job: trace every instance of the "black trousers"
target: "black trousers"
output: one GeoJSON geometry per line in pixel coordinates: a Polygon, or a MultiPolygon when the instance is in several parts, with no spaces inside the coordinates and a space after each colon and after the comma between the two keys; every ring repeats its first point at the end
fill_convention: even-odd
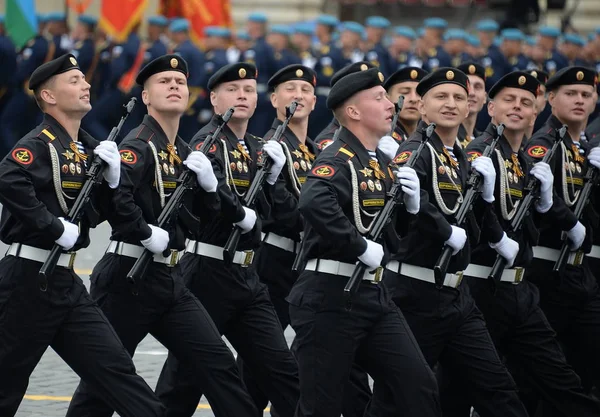
{"type": "MultiPolygon", "coordinates": [[[[92,275],[91,294],[98,302],[128,351],[133,355],[137,345],[150,333],[189,369],[193,376],[192,383],[204,391],[213,411],[216,416],[252,416],[256,413],[251,398],[243,386],[232,353],[224,342],[206,310],[184,285],[179,266],[170,268],[164,264],[151,263],[144,278],[135,284],[139,295],[133,296],[131,286],[125,277],[136,259],[107,253],[97,265],[92,275]]],[[[86,381],[81,380],[67,413],[67,417],[92,416],[112,416],[113,410],[86,381]]]]}
{"type": "MultiPolygon", "coordinates": [[[[417,343],[401,312],[393,303],[385,285],[363,281],[354,297],[351,310],[347,310],[342,290],[349,278],[311,271],[303,271],[289,296],[291,324],[296,332],[296,356],[299,364],[301,393],[296,416],[338,417],[342,412],[346,386],[353,364],[357,363],[374,378],[374,401],[379,387],[385,386],[395,416],[417,417],[441,416],[437,384],[434,376],[420,351],[417,343]]],[[[379,415],[368,410],[367,415],[379,415]]]]}
{"type": "MultiPolygon", "coordinates": [[[[488,329],[497,349],[506,359],[511,369],[519,370],[514,376],[518,383],[532,388],[536,394],[542,398],[565,416],[600,416],[600,403],[585,394],[579,377],[568,364],[554,332],[539,305],[538,289],[526,280],[517,285],[504,282],[496,284],[496,293],[486,280],[469,277],[468,282],[474,298],[485,317],[488,329]]],[[[442,370],[441,387],[440,391],[445,415],[469,417],[470,405],[461,394],[472,389],[471,384],[459,375],[452,375],[442,370]]]]}
{"type": "MultiPolygon", "coordinates": [[[[221,261],[188,253],[183,256],[180,262],[187,286],[199,298],[214,321],[219,333],[225,335],[237,352],[241,356],[254,377],[259,388],[271,402],[281,416],[286,417],[293,415],[299,396],[297,363],[289,349],[272,303],[265,285],[259,282],[254,266],[243,268],[238,265],[227,266],[221,261]]],[[[162,370],[156,389],[157,394],[167,407],[169,416],[192,416],[204,390],[193,383],[193,374],[187,366],[176,359],[176,355],[170,354],[162,370]]]]}
{"type": "MultiPolygon", "coordinates": [[[[267,286],[269,294],[283,331],[290,325],[289,305],[286,299],[298,276],[297,272],[292,271],[292,267],[296,254],[268,244],[263,243],[256,258],[257,271],[261,281],[267,286]]],[[[345,390],[342,413],[343,417],[362,417],[371,397],[371,391],[367,373],[355,364],[352,369],[345,390]]],[[[263,410],[268,405],[268,398],[260,389],[250,371],[239,355],[237,359],[244,382],[258,409],[263,410]]],[[[296,345],[294,341],[291,350],[295,353],[296,345]]],[[[275,409],[271,409],[271,414],[277,415],[275,409]]],[[[262,410],[258,415],[262,416],[262,410]]]]}
{"type": "MultiPolygon", "coordinates": [[[[498,355],[486,326],[483,316],[475,304],[468,287],[463,281],[457,290],[446,286],[439,290],[431,283],[386,271],[384,282],[394,289],[394,301],[402,310],[429,365],[433,368],[437,363],[453,375],[458,374],[470,384],[470,389],[461,391],[461,395],[485,417],[528,416],[527,411],[518,396],[516,384],[498,355]]],[[[444,410],[444,416],[453,416],[444,410]]]]}
{"type": "Polygon", "coordinates": [[[58,267],[50,278],[47,292],[40,292],[37,275],[42,263],[9,256],[0,260],[0,415],[4,417],[14,416],[26,391],[30,376],[49,345],[100,397],[123,417],[163,416],[164,408],[151,389],[136,372],[132,359],[99,307],[89,295],[82,281],[72,270],[58,267]]]}

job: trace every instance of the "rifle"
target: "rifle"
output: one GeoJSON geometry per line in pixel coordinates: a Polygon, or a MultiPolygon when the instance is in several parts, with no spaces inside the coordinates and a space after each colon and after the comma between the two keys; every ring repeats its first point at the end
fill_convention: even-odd
{"type": "MultiPolygon", "coordinates": [[[[373,221],[374,223],[366,237],[366,239],[377,242],[381,237],[385,227],[392,219],[395,209],[402,201],[403,194],[401,185],[399,180],[396,180],[387,195],[389,197],[384,206],[373,221]]],[[[356,265],[352,275],[344,287],[344,296],[348,305],[351,301],[351,299],[358,289],[361,280],[368,267],[367,265],[360,261],[356,265]]],[[[427,126],[424,137],[416,151],[412,153],[405,166],[412,168],[417,161],[422,151],[433,134],[436,127],[436,123],[432,123],[427,126]]]]}
{"type": "MultiPolygon", "coordinates": [[[[527,192],[510,224],[510,231],[514,233],[522,228],[526,217],[528,216],[532,205],[539,197],[539,189],[541,185],[538,179],[532,176],[524,190],[527,192]]],[[[541,162],[548,163],[552,158],[561,142],[562,142],[567,131],[567,125],[564,125],[560,128],[555,129],[556,138],[549,152],[547,152],[541,162]]],[[[498,254],[495,261],[488,278],[494,282],[494,284],[500,280],[503,272],[506,267],[507,263],[505,258],[498,254]]]]}
{"type": "MultiPolygon", "coordinates": [[[[105,164],[98,156],[94,156],[88,169],[86,175],[87,178],[81,189],[74,203],[66,217],[67,221],[77,224],[83,214],[85,207],[91,198],[91,194],[95,187],[102,182],[102,174],[104,170],[105,164]]],[[[44,292],[47,287],[47,279],[54,271],[63,249],[59,244],[54,245],[39,271],[39,275],[41,279],[40,287],[44,292]]],[[[127,104],[123,106],[125,110],[117,126],[113,127],[106,141],[115,141],[124,123],[136,104],[137,99],[133,96],[127,104]]]]}
{"type": "MultiPolygon", "coordinates": [[[[250,186],[243,199],[243,205],[247,207],[253,206],[270,172],[273,162],[264,152],[257,163],[258,169],[250,186]]],[[[241,228],[235,224],[233,229],[224,247],[223,258],[227,264],[231,264],[241,236],[241,228]]],[[[280,126],[279,126],[270,140],[278,142],[281,138],[296,110],[298,103],[294,101],[286,108],[286,118],[280,126]]]]}
{"type": "MultiPolygon", "coordinates": [[[[591,165],[587,169],[584,181],[585,179],[585,184],[580,192],[578,201],[573,211],[573,212],[578,219],[581,219],[583,212],[589,201],[592,191],[600,178],[600,173],[598,169],[591,165]]],[[[563,243],[557,260],[553,268],[553,272],[562,272],[567,261],[570,251],[566,235],[563,231],[563,243]]]]}
{"type": "MultiPolygon", "coordinates": [[[[482,175],[473,168],[471,168],[471,174],[466,185],[466,192],[462,203],[455,217],[457,227],[462,227],[466,221],[468,216],[472,209],[475,199],[480,192],[482,181],[482,175]]],[[[444,280],[453,252],[453,248],[445,243],[441,254],[434,267],[435,284],[438,289],[442,288],[444,280]]],[[[504,124],[499,124],[496,128],[496,135],[492,141],[485,149],[482,155],[489,158],[495,150],[498,142],[502,136],[505,127],[504,124]]]]}
{"type": "MultiPolygon", "coordinates": [[[[159,228],[165,228],[170,222],[174,220],[179,209],[182,203],[183,197],[186,191],[191,189],[196,186],[197,182],[195,174],[189,169],[185,169],[176,182],[180,184],[174,191],[158,217],[157,222],[159,228]]],[[[150,262],[154,255],[151,251],[145,248],[141,255],[136,261],[126,277],[130,283],[134,284],[136,279],[141,279],[144,275],[150,262]]],[[[214,132],[206,137],[199,150],[199,151],[206,155],[218,138],[222,130],[229,120],[234,112],[234,108],[230,107],[222,116],[217,116],[218,120],[218,125],[214,132]]],[[[170,250],[167,248],[162,255],[166,257],[170,255],[170,250]]]]}
{"type": "Polygon", "coordinates": [[[395,103],[395,113],[392,120],[391,129],[388,135],[392,136],[396,128],[400,113],[403,107],[404,101],[404,96],[400,95],[398,99],[397,103],[395,103]]]}

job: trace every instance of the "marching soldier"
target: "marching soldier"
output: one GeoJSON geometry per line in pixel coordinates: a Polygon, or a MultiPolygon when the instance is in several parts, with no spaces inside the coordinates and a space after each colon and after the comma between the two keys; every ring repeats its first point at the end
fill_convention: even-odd
{"type": "Polygon", "coordinates": [[[488,91],[505,73],[508,64],[505,57],[498,46],[493,43],[499,29],[499,25],[496,21],[489,19],[479,20],[476,25],[477,35],[485,52],[479,61],[485,68],[486,84],[486,91],[488,91]]]}
{"type": "Polygon", "coordinates": [[[483,414],[489,416],[527,416],[527,412],[519,399],[514,381],[501,361],[490,338],[482,315],[461,277],[470,260],[470,244],[476,244],[479,227],[497,252],[509,258],[512,250],[502,243],[502,230],[493,226],[493,211],[495,174],[491,159],[479,157],[471,165],[456,140],[459,127],[468,114],[468,76],[456,68],[441,68],[425,77],[418,85],[417,92],[422,97],[420,111],[424,120],[410,139],[401,145],[395,162],[403,165],[417,148],[425,133],[426,122],[437,123],[436,130],[415,164],[424,196],[417,220],[397,229],[402,237],[399,249],[391,256],[393,260],[387,264],[384,282],[394,290],[394,301],[402,310],[431,368],[438,363],[451,375],[463,375],[470,388],[461,394],[483,414]],[[462,201],[462,194],[472,169],[482,174],[482,187],[481,198],[474,202],[468,229],[452,224],[462,201]],[[446,245],[453,250],[453,256],[441,283],[435,283],[434,266],[446,245]]]}
{"type": "Polygon", "coordinates": [[[539,29],[538,34],[538,45],[544,53],[542,68],[551,76],[561,69],[568,66],[568,59],[556,49],[558,38],[560,37],[561,33],[560,29],[549,26],[544,26],[539,29]]]}
{"type": "Polygon", "coordinates": [[[382,16],[371,16],[366,19],[365,24],[366,33],[368,45],[368,50],[365,56],[365,60],[370,62],[374,66],[378,67],[385,77],[389,75],[394,71],[390,68],[391,60],[388,50],[383,46],[382,42],[386,31],[390,25],[390,21],[382,16]]]}
{"type": "Polygon", "coordinates": [[[476,128],[478,116],[486,103],[487,98],[486,89],[486,83],[485,68],[481,65],[474,62],[467,62],[456,67],[468,76],[470,88],[468,98],[468,104],[469,114],[460,126],[458,133],[458,139],[464,149],[470,142],[481,134],[476,128]]]}
{"type": "Polygon", "coordinates": [[[514,71],[524,71],[535,65],[522,53],[522,45],[525,39],[524,34],[518,29],[510,29],[504,29],[501,33],[501,40],[500,49],[506,59],[508,65],[505,69],[504,74],[514,71]]]}
{"type": "MultiPolygon", "coordinates": [[[[138,344],[150,333],[194,372],[194,383],[205,392],[216,415],[234,415],[254,416],[253,404],[242,383],[232,354],[218,333],[206,310],[185,286],[176,251],[184,250],[186,230],[192,218],[212,219],[218,206],[216,193],[217,181],[208,159],[199,152],[190,152],[185,142],[177,136],[179,117],[185,110],[189,94],[186,84],[188,69],[186,62],[178,55],[166,55],[152,61],[144,67],[136,77],[136,83],[143,86],[143,100],[149,111],[141,125],[130,132],[120,145],[122,181],[111,200],[114,213],[108,218],[112,228],[111,240],[105,255],[96,266],[91,276],[91,294],[97,301],[130,355],[134,354],[138,344]],[[192,191],[167,231],[155,225],[162,209],[178,185],[177,180],[185,166],[197,177],[198,190],[192,191]],[[128,282],[126,276],[145,249],[151,251],[153,256],[145,274],[133,283],[128,282]],[[169,256],[164,255],[165,250],[169,250],[169,256]]],[[[103,396],[99,396],[90,381],[83,377],[69,406],[68,416],[111,416],[113,412],[103,396]]]]}
{"type": "Polygon", "coordinates": [[[540,227],[540,245],[534,248],[532,266],[526,270],[525,278],[536,284],[540,292],[540,305],[565,348],[565,352],[579,374],[591,373],[595,386],[600,385],[600,364],[597,353],[600,343],[600,295],[597,282],[584,253],[589,252],[596,215],[593,211],[585,210],[583,218],[579,220],[572,211],[578,201],[579,191],[583,186],[585,173],[588,165],[586,161],[587,143],[580,141],[580,134],[585,128],[588,117],[593,108],[597,78],[595,71],[582,67],[568,67],[559,71],[547,81],[548,101],[552,108],[552,115],[545,124],[527,143],[526,153],[535,162],[542,159],[555,140],[554,130],[564,124],[568,125],[568,133],[550,163],[554,177],[554,204],[560,208],[559,222],[543,222],[540,227]],[[553,273],[553,267],[563,242],[562,231],[566,232],[571,252],[563,273],[553,273]],[[585,368],[580,370],[573,359],[578,359],[585,368]]]}
{"type": "Polygon", "coordinates": [[[0,237],[9,247],[7,254],[0,262],[0,373],[0,415],[14,416],[26,390],[32,372],[49,345],[82,378],[86,380],[122,416],[163,416],[164,408],[146,383],[137,374],[132,360],[99,308],[91,299],[82,281],[74,272],[73,265],[77,250],[89,245],[89,228],[97,225],[109,212],[103,202],[113,197],[120,182],[120,159],[114,142],[98,142],[80,128],[81,117],[90,110],[89,86],[73,55],[66,54],[35,69],[28,83],[44,116],[42,124],[20,139],[11,153],[0,162],[0,198],[3,208],[0,224],[0,237]],[[106,163],[102,184],[96,188],[79,226],[65,219],[85,180],[91,154],[97,155],[106,163]],[[63,249],[56,267],[47,280],[38,277],[39,272],[55,243],[63,249]]]}
{"type": "MultiPolygon", "coordinates": [[[[202,86],[204,89],[208,80],[214,73],[224,66],[228,65],[227,50],[228,45],[231,38],[231,33],[230,29],[223,27],[211,26],[204,28],[205,40],[205,62],[204,66],[206,82],[202,86]]],[[[213,114],[212,107],[208,94],[202,92],[199,105],[199,121],[201,125],[207,124],[210,120],[213,114]]]]}
{"type": "MultiPolygon", "coordinates": [[[[326,148],[318,157],[302,189],[298,208],[305,221],[304,233],[306,266],[288,297],[292,325],[296,333],[296,357],[299,365],[301,394],[296,416],[315,415],[337,417],[342,411],[344,386],[355,361],[375,379],[375,397],[379,386],[386,386],[391,392],[394,415],[419,416],[436,416],[440,415],[436,381],[426,364],[401,313],[388,297],[387,288],[378,281],[384,251],[383,246],[364,237],[372,224],[373,218],[385,203],[386,193],[392,185],[394,172],[385,168],[389,161],[377,148],[378,140],[390,130],[393,106],[385,96],[382,73],[374,68],[344,76],[332,88],[327,103],[342,127],[338,140],[326,148]],[[349,311],[343,297],[343,290],[358,261],[363,262],[369,270],[363,274],[349,311]]],[[[419,211],[419,184],[413,170],[404,168],[396,172],[405,191],[404,202],[399,217],[406,219],[419,211]]]]}
{"type": "Polygon", "coordinates": [[[465,52],[467,43],[467,33],[461,29],[450,29],[445,32],[443,50],[450,56],[450,66],[458,67],[462,62],[471,61],[474,59],[465,52]]]}
{"type": "MultiPolygon", "coordinates": [[[[219,182],[217,190],[220,203],[218,216],[210,222],[203,222],[190,232],[189,240],[181,264],[187,285],[203,304],[214,321],[218,332],[226,336],[255,378],[257,385],[281,416],[292,416],[298,402],[298,374],[296,362],[288,347],[266,286],[260,282],[254,262],[254,252],[261,242],[261,217],[276,216],[280,213],[288,213],[293,204],[282,179],[277,180],[285,162],[285,156],[280,144],[269,140],[263,146],[261,140],[247,132],[248,121],[256,108],[257,96],[256,88],[257,68],[252,64],[241,63],[225,66],[215,73],[208,83],[215,114],[224,114],[230,106],[235,108],[235,112],[208,154],[219,182]],[[259,155],[264,153],[273,158],[274,165],[266,180],[256,208],[243,207],[243,198],[256,174],[259,155]],[[242,236],[231,264],[224,263],[223,248],[235,224],[242,229],[242,236]]],[[[193,373],[186,364],[170,354],[163,368],[157,387],[157,393],[173,416],[193,416],[203,391],[193,384],[193,373]]],[[[189,143],[196,150],[215,129],[217,122],[216,116],[210,124],[201,129],[189,143]]]]}
{"type": "MultiPolygon", "coordinates": [[[[522,149],[522,138],[534,119],[537,110],[536,98],[540,85],[539,81],[529,73],[513,72],[502,78],[490,91],[490,102],[487,106],[493,120],[484,133],[468,145],[466,151],[471,162],[480,156],[496,136],[496,126],[502,122],[506,127],[491,157],[498,180],[496,186],[494,209],[501,228],[509,231],[510,223],[527,192],[526,186],[532,176],[541,182],[541,193],[526,226],[510,234],[510,239],[505,233],[498,244],[513,248],[512,256],[507,259],[508,264],[498,283],[491,287],[488,279],[497,253],[484,236],[480,244],[474,248],[471,262],[465,271],[465,276],[478,306],[484,314],[487,327],[496,347],[511,366],[519,370],[518,375],[523,374],[541,397],[566,416],[600,416],[600,404],[584,394],[580,379],[568,364],[552,329],[539,305],[538,289],[531,283],[523,279],[524,270],[531,265],[532,247],[536,244],[535,227],[532,217],[546,217],[555,222],[561,222],[559,207],[553,206],[552,187],[554,179],[549,165],[541,162],[532,167],[522,149]]],[[[460,404],[464,398],[456,387],[461,384],[449,377],[441,391],[443,403],[460,404]]],[[[471,404],[463,404],[462,413],[455,409],[451,414],[468,416],[471,404]]]]}
{"type": "Polygon", "coordinates": [[[347,21],[342,23],[340,30],[340,47],[346,64],[355,63],[366,59],[364,52],[360,50],[361,37],[364,33],[364,27],[359,23],[351,21],[347,21]]]}
{"type": "Polygon", "coordinates": [[[533,133],[540,129],[542,126],[548,119],[551,115],[551,107],[547,105],[547,98],[546,83],[549,76],[547,72],[539,69],[535,69],[527,72],[534,77],[540,82],[540,87],[536,99],[536,114],[535,124],[526,131],[526,138],[528,139],[532,137],[533,133]]]}
{"type": "MultiPolygon", "coordinates": [[[[17,56],[14,45],[11,39],[7,34],[4,25],[5,19],[4,15],[0,15],[0,59],[3,64],[0,70],[0,116],[13,91],[14,87],[14,77],[16,70],[17,60],[17,56]]],[[[2,150],[2,146],[0,143],[0,153],[2,150]]]]}
{"type": "Polygon", "coordinates": [[[67,53],[72,49],[72,42],[68,34],[66,18],[66,14],[61,12],[50,12],[45,17],[46,24],[45,29],[54,44],[54,52],[50,59],[54,59],[67,53]]]}
{"type": "Polygon", "coordinates": [[[96,53],[94,39],[94,34],[97,23],[97,18],[89,15],[80,15],[78,18],[78,22],[72,32],[71,37],[74,42],[73,49],[71,52],[78,61],[81,70],[85,75],[90,83],[95,67],[93,63],[96,58],[96,53]]]}
{"type": "Polygon", "coordinates": [[[424,54],[423,69],[431,72],[440,67],[446,67],[451,65],[451,60],[449,55],[444,50],[442,46],[443,40],[443,35],[448,25],[447,21],[441,18],[435,17],[424,19],[424,44],[425,50],[421,52],[424,54]]]}

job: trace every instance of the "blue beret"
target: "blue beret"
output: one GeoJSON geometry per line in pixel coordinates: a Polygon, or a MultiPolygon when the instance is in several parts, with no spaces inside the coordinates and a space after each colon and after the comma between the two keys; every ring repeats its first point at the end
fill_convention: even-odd
{"type": "Polygon", "coordinates": [[[431,17],[433,18],[428,18],[424,20],[424,28],[442,29],[446,29],[448,26],[448,22],[444,19],[437,17],[431,17]]]}
{"type": "Polygon", "coordinates": [[[5,19],[4,15],[0,15],[0,23],[4,23],[5,19]]]}
{"type": "Polygon", "coordinates": [[[364,27],[360,24],[356,22],[352,21],[347,21],[342,24],[342,30],[345,30],[357,33],[361,35],[362,35],[364,31],[364,27]]]}
{"type": "Polygon", "coordinates": [[[267,21],[267,17],[264,13],[258,12],[252,12],[248,17],[248,21],[259,23],[266,23],[267,21]]]}
{"type": "Polygon", "coordinates": [[[205,36],[216,37],[222,37],[227,38],[231,36],[231,32],[228,28],[217,26],[209,26],[204,28],[204,34],[205,36]]]}
{"type": "Polygon", "coordinates": [[[163,27],[167,26],[169,22],[167,18],[161,15],[156,15],[158,16],[152,16],[148,18],[148,23],[151,25],[161,26],[163,27]]]}
{"type": "Polygon", "coordinates": [[[85,24],[92,26],[94,26],[98,23],[98,19],[96,17],[89,15],[81,15],[78,17],[78,21],[85,24]]]}
{"type": "Polygon", "coordinates": [[[315,23],[327,26],[336,26],[339,24],[339,20],[337,17],[330,15],[322,14],[324,15],[320,15],[317,19],[315,23]]]}
{"type": "Polygon", "coordinates": [[[563,42],[568,43],[574,44],[578,46],[585,46],[586,42],[584,38],[576,34],[572,33],[568,33],[563,36],[563,42]]]}
{"type": "Polygon", "coordinates": [[[411,28],[407,26],[399,26],[395,28],[394,33],[395,35],[405,37],[410,39],[415,40],[417,36],[415,31],[411,28]]]}
{"type": "Polygon", "coordinates": [[[536,45],[536,41],[535,37],[531,36],[526,36],[525,40],[527,44],[531,46],[535,46],[536,45]]]}
{"type": "Polygon", "coordinates": [[[557,38],[560,36],[561,32],[559,28],[548,26],[544,26],[539,29],[539,33],[541,36],[557,38]]]}
{"type": "Polygon", "coordinates": [[[243,30],[240,30],[236,32],[236,38],[243,40],[250,41],[251,39],[251,38],[247,31],[243,30]]]}
{"type": "Polygon", "coordinates": [[[599,27],[595,29],[595,33],[598,34],[600,34],[600,27],[599,27]]]}
{"type": "Polygon", "coordinates": [[[470,45],[474,47],[480,47],[481,45],[481,43],[478,37],[474,35],[468,35],[466,39],[469,44],[470,45]]]}
{"type": "Polygon", "coordinates": [[[41,14],[41,13],[36,15],[36,20],[37,18],[38,23],[43,23],[47,22],[47,19],[46,14],[41,14]]]}
{"type": "Polygon", "coordinates": [[[314,29],[311,24],[307,23],[297,23],[294,29],[295,33],[298,33],[310,36],[313,36],[314,32],[314,29]]]}
{"type": "Polygon", "coordinates": [[[63,21],[67,18],[66,17],[65,13],[59,12],[51,12],[46,15],[46,21],[50,22],[54,21],[55,22],[63,21]]]}
{"type": "Polygon", "coordinates": [[[444,37],[445,42],[446,41],[451,40],[466,40],[466,32],[461,29],[449,29],[445,32],[444,37]]]}
{"type": "Polygon", "coordinates": [[[388,28],[390,25],[390,21],[387,19],[381,16],[371,16],[366,19],[365,25],[367,26],[384,29],[388,28]]]}
{"type": "Polygon", "coordinates": [[[280,25],[272,25],[270,29],[270,32],[275,34],[279,34],[287,36],[290,36],[292,33],[290,27],[286,25],[284,25],[278,24],[280,25]]]}
{"type": "Polygon", "coordinates": [[[172,21],[168,29],[172,32],[179,32],[188,31],[190,26],[189,21],[183,18],[179,18],[172,21]]]}
{"type": "Polygon", "coordinates": [[[522,31],[518,29],[510,28],[509,29],[505,29],[501,32],[501,36],[502,40],[518,41],[522,41],[526,38],[525,37],[522,31]]]}
{"type": "Polygon", "coordinates": [[[425,29],[423,28],[419,28],[416,33],[418,38],[422,38],[423,37],[425,33],[425,29]]]}
{"type": "Polygon", "coordinates": [[[476,30],[481,31],[494,32],[499,30],[499,24],[495,21],[491,19],[483,19],[479,21],[478,21],[476,25],[476,30]]]}
{"type": "Polygon", "coordinates": [[[493,41],[493,45],[498,46],[500,46],[503,40],[503,38],[499,36],[497,37],[495,37],[493,41]]]}
{"type": "Polygon", "coordinates": [[[588,40],[589,42],[594,41],[596,37],[596,33],[593,32],[588,34],[588,40]]]}

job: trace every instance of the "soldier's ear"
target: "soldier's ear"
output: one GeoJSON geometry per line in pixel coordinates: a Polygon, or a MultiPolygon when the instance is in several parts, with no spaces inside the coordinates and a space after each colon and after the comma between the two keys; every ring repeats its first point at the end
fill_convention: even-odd
{"type": "Polygon", "coordinates": [[[43,101],[49,104],[56,104],[56,98],[55,98],[53,93],[48,89],[42,89],[40,93],[40,97],[41,97],[43,101]]]}
{"type": "Polygon", "coordinates": [[[420,98],[418,102],[418,108],[419,112],[423,117],[426,113],[424,107],[424,102],[423,98],[420,98]]]}
{"type": "Polygon", "coordinates": [[[277,105],[278,101],[277,97],[274,91],[270,96],[270,100],[273,108],[277,109],[278,107],[277,105]]]}
{"type": "Polygon", "coordinates": [[[488,114],[489,116],[493,118],[495,114],[495,105],[494,101],[489,101],[487,106],[488,114]]]}
{"type": "Polygon", "coordinates": [[[359,121],[360,121],[360,112],[356,107],[356,106],[352,104],[345,106],[345,113],[348,118],[352,120],[359,121]]]}
{"type": "Polygon", "coordinates": [[[548,102],[553,108],[554,104],[556,98],[556,95],[554,91],[550,91],[548,94],[548,102]]]}
{"type": "Polygon", "coordinates": [[[147,106],[149,103],[149,99],[148,92],[145,88],[142,92],[142,99],[143,103],[147,106]]]}
{"type": "Polygon", "coordinates": [[[210,99],[211,105],[212,107],[216,107],[216,93],[215,91],[211,91],[210,94],[210,99]]]}

